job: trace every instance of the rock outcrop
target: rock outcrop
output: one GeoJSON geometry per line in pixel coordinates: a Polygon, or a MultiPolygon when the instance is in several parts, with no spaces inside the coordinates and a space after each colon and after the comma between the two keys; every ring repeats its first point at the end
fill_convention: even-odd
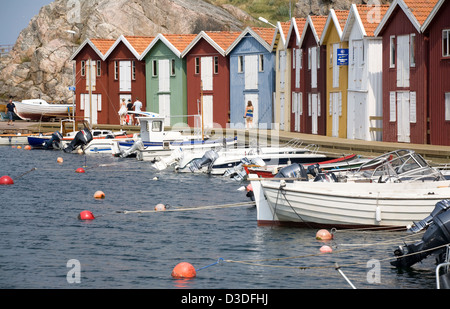
{"type": "Polygon", "coordinates": [[[87,38],[101,38],[116,39],[121,35],[130,35],[153,36],[159,33],[197,33],[203,30],[241,30],[243,26],[242,22],[231,13],[224,9],[199,0],[56,0],[50,4],[41,8],[39,14],[32,19],[27,27],[20,34],[11,53],[0,60],[0,96],[7,97],[11,95],[17,100],[40,97],[51,102],[57,102],[62,101],[71,102],[72,95],[68,88],[73,82],[73,64],[69,59],[78,46],[87,38]]]}

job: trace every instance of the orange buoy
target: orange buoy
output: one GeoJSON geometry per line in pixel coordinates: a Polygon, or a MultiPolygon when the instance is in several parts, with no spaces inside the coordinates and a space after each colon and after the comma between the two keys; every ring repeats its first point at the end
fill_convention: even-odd
{"type": "Polygon", "coordinates": [[[82,168],[78,168],[76,171],[76,173],[85,173],[85,170],[82,168]]]}
{"type": "Polygon", "coordinates": [[[21,149],[23,147],[19,145],[18,147],[17,145],[17,149],[21,149]]]}
{"type": "Polygon", "coordinates": [[[83,211],[79,214],[78,219],[83,220],[94,220],[95,218],[92,212],[86,210],[84,211],[83,211]]]}
{"type": "Polygon", "coordinates": [[[186,278],[192,278],[196,277],[196,271],[194,267],[189,263],[185,262],[180,262],[182,263],[177,264],[173,270],[171,274],[173,278],[179,279],[186,278]]]}
{"type": "Polygon", "coordinates": [[[104,199],[105,197],[105,193],[101,191],[96,191],[94,194],[94,198],[99,199],[104,199]]]}
{"type": "Polygon", "coordinates": [[[332,252],[332,248],[326,245],[325,245],[321,247],[320,250],[321,253],[330,253],[332,252]]]}
{"type": "Polygon", "coordinates": [[[156,210],[154,211],[162,211],[166,210],[166,206],[163,204],[157,204],[154,209],[156,210]]]}
{"type": "Polygon", "coordinates": [[[13,185],[14,183],[13,179],[11,177],[7,176],[2,176],[0,179],[0,185],[13,185]]]}
{"type": "Polygon", "coordinates": [[[31,150],[31,146],[29,145],[27,145],[23,148],[26,150],[31,150]]]}
{"type": "Polygon", "coordinates": [[[57,160],[58,163],[63,163],[63,158],[62,157],[58,157],[57,160]]]}
{"type": "Polygon", "coordinates": [[[329,232],[325,229],[320,229],[316,234],[316,239],[319,240],[331,240],[333,238],[331,233],[329,232]]]}

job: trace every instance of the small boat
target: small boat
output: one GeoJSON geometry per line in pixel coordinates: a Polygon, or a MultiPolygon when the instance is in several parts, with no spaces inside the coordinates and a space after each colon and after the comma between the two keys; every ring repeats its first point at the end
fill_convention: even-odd
{"type": "Polygon", "coordinates": [[[422,219],[428,215],[439,201],[450,198],[450,181],[445,179],[441,173],[429,165],[420,155],[408,150],[401,150],[384,155],[385,161],[372,170],[368,170],[361,166],[358,172],[353,172],[348,175],[343,174],[337,175],[333,172],[321,172],[313,177],[303,168],[299,166],[295,170],[291,165],[289,173],[281,173],[273,178],[259,178],[253,174],[249,177],[252,187],[257,208],[257,220],[259,225],[272,224],[283,224],[316,227],[356,228],[365,227],[394,228],[405,228],[422,219]]]}
{"type": "MultiPolygon", "coordinates": [[[[355,154],[345,156],[341,157],[324,161],[313,163],[303,164],[303,166],[308,166],[314,164],[319,164],[319,167],[323,170],[334,170],[338,169],[340,171],[346,170],[355,169],[359,168],[362,164],[366,162],[371,159],[364,159],[360,158],[355,154]]],[[[278,173],[280,169],[285,167],[288,165],[265,165],[245,164],[241,167],[243,167],[247,175],[251,174],[255,174],[259,177],[266,178],[272,178],[278,173]]]]}
{"type": "MultiPolygon", "coordinates": [[[[37,135],[31,135],[27,137],[28,143],[33,149],[57,150],[66,149],[80,131],[73,130],[76,127],[74,119],[63,119],[61,123],[60,131],[55,132],[50,135],[45,135],[41,134],[37,135]],[[71,125],[73,131],[68,131],[71,125]]],[[[95,129],[91,130],[87,122],[83,120],[83,130],[93,137],[90,141],[83,146],[83,151],[86,153],[111,153],[116,144],[115,141],[118,139],[129,139],[133,138],[133,135],[128,135],[125,131],[113,132],[110,130],[95,129]]]]}
{"type": "Polygon", "coordinates": [[[185,135],[179,131],[165,131],[164,126],[164,117],[154,113],[148,112],[139,112],[138,118],[140,122],[140,132],[138,137],[134,139],[123,140],[119,141],[119,151],[113,154],[122,157],[127,157],[135,154],[138,160],[155,162],[160,161],[162,157],[167,157],[172,155],[175,150],[200,149],[204,150],[222,146],[225,144],[229,146],[236,144],[236,138],[216,140],[206,139],[202,139],[200,135],[185,135]]]}
{"type": "Polygon", "coordinates": [[[0,146],[5,146],[20,145],[24,145],[28,144],[28,136],[32,135],[30,134],[26,134],[18,133],[16,134],[1,134],[0,137],[0,146]]]}
{"type": "Polygon", "coordinates": [[[72,112],[73,106],[72,104],[51,104],[41,99],[33,99],[29,100],[23,100],[20,102],[12,102],[15,104],[17,112],[16,114],[23,120],[29,120],[46,121],[53,118],[61,118],[69,116],[72,112]]]}
{"type": "Polygon", "coordinates": [[[309,146],[298,148],[284,147],[247,148],[228,149],[226,148],[219,150],[211,150],[202,154],[198,152],[186,152],[175,167],[178,172],[199,172],[208,173],[214,175],[224,175],[230,169],[234,169],[240,167],[243,161],[247,162],[255,159],[263,164],[273,164],[308,163],[313,163],[322,161],[326,159],[326,155],[322,154],[318,154],[316,150],[311,151],[309,146]]]}

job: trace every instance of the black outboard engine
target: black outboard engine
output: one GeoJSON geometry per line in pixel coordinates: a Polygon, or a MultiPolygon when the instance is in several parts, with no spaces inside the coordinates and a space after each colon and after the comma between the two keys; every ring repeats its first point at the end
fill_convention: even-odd
{"type": "MultiPolygon", "coordinates": [[[[450,208],[450,200],[444,200],[437,203],[436,206],[431,215],[424,219],[418,226],[426,227],[427,229],[423,236],[421,241],[417,243],[398,247],[394,252],[394,255],[398,258],[394,261],[390,264],[400,268],[407,268],[424,259],[429,255],[433,254],[437,256],[436,260],[438,264],[443,263],[447,257],[446,256],[446,244],[450,244],[450,211],[446,211],[450,208]]],[[[419,228],[415,228],[410,231],[419,231],[419,228]]]]}
{"type": "Polygon", "coordinates": [[[316,164],[308,166],[308,173],[314,177],[315,177],[321,173],[320,165],[316,163],[316,164]]]}
{"type": "Polygon", "coordinates": [[[217,152],[214,150],[209,150],[204,154],[202,158],[193,160],[189,167],[192,172],[199,170],[203,167],[209,165],[210,167],[219,156],[217,152]]]}
{"type": "Polygon", "coordinates": [[[50,139],[45,142],[44,141],[43,148],[47,150],[50,149],[59,149],[61,148],[61,144],[60,143],[62,138],[63,138],[62,134],[58,131],[57,131],[53,133],[50,139]]]}
{"type": "Polygon", "coordinates": [[[276,178],[297,178],[297,179],[306,181],[308,180],[308,176],[307,172],[303,166],[297,163],[294,163],[279,170],[279,172],[273,177],[276,178]]]}
{"type": "Polygon", "coordinates": [[[76,149],[77,147],[82,146],[83,146],[89,143],[93,138],[92,134],[88,128],[84,128],[84,129],[78,132],[75,136],[71,143],[65,148],[64,147],[64,152],[69,153],[76,149]]]}

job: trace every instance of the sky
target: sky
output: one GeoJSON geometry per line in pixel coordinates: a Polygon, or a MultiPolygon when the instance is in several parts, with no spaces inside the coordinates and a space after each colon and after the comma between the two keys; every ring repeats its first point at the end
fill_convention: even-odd
{"type": "Polygon", "coordinates": [[[0,0],[0,45],[12,45],[16,42],[17,38],[22,30],[27,27],[31,18],[38,14],[41,7],[42,7],[53,2],[53,0],[0,0]]]}

